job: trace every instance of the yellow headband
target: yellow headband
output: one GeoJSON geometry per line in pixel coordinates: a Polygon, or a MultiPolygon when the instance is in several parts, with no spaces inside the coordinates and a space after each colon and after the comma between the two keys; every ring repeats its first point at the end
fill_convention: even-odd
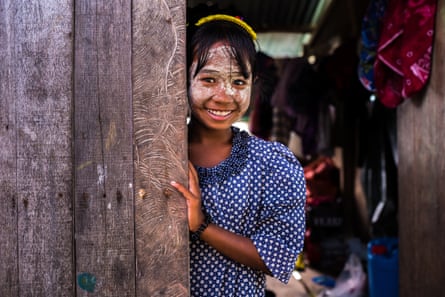
{"type": "Polygon", "coordinates": [[[247,31],[247,32],[251,37],[255,41],[257,37],[256,34],[252,28],[245,22],[238,18],[232,16],[221,14],[214,14],[216,15],[212,15],[205,17],[201,18],[195,25],[200,26],[205,23],[212,21],[228,21],[236,24],[240,26],[247,31]]]}

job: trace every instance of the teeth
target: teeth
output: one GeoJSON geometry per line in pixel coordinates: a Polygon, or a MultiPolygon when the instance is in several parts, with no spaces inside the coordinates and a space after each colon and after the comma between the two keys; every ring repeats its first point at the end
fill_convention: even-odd
{"type": "Polygon", "coordinates": [[[207,110],[211,113],[218,116],[226,116],[230,114],[231,112],[232,111],[228,111],[212,110],[207,110]]]}

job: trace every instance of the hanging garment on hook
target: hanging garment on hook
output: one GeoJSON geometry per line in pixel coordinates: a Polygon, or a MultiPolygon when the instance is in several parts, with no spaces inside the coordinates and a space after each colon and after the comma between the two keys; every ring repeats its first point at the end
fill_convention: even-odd
{"type": "Polygon", "coordinates": [[[363,19],[362,24],[360,46],[359,58],[358,73],[359,79],[363,86],[369,91],[375,91],[374,72],[374,65],[376,58],[378,45],[382,26],[382,22],[386,9],[388,0],[371,0],[369,4],[363,19]]]}
{"type": "Polygon", "coordinates": [[[374,73],[376,92],[379,99],[386,107],[395,108],[406,99],[410,98],[423,89],[429,78],[431,70],[431,65],[432,51],[437,0],[391,0],[388,4],[387,10],[384,17],[382,30],[377,51],[377,56],[374,67],[374,73]]]}

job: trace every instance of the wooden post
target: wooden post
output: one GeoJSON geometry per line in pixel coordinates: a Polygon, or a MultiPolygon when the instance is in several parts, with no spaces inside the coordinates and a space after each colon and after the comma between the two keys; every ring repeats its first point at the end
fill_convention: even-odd
{"type": "Polygon", "coordinates": [[[72,14],[71,1],[30,1],[26,0],[12,1],[0,1],[0,227],[0,296],[72,296],[73,288],[73,259],[72,240],[73,236],[72,185],[71,115],[72,111],[72,14]]]}
{"type": "Polygon", "coordinates": [[[399,166],[398,170],[399,178],[399,253],[400,296],[412,297],[417,296],[432,296],[436,297],[444,295],[445,273],[444,274],[445,260],[443,253],[445,246],[445,154],[445,87],[444,83],[445,75],[445,61],[443,53],[445,52],[445,0],[439,0],[438,5],[432,63],[432,73],[425,94],[404,102],[397,111],[399,166]]]}
{"type": "Polygon", "coordinates": [[[188,237],[185,201],[168,183],[172,180],[187,183],[187,152],[185,127],[187,111],[185,69],[185,1],[175,0],[157,1],[134,0],[133,5],[133,81],[135,156],[135,207],[137,274],[137,291],[140,296],[189,296],[188,274],[188,237]]]}

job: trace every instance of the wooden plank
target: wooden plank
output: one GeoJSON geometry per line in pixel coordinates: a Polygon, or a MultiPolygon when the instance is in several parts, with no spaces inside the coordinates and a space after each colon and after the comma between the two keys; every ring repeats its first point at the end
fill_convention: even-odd
{"type": "Polygon", "coordinates": [[[445,0],[439,0],[436,22],[436,28],[433,55],[432,73],[429,84],[425,93],[402,104],[398,110],[399,192],[399,266],[400,296],[412,297],[417,296],[443,296],[445,258],[441,256],[445,248],[445,160],[444,156],[445,146],[444,136],[445,126],[445,87],[443,83],[445,78],[445,60],[443,54],[445,50],[445,0]]]}
{"type": "Polygon", "coordinates": [[[0,96],[1,112],[1,155],[0,162],[1,170],[0,227],[1,249],[0,296],[53,296],[72,296],[72,216],[71,193],[72,182],[71,165],[71,147],[72,39],[72,11],[70,1],[0,1],[1,32],[0,43],[1,92],[0,96]]]}
{"type": "Polygon", "coordinates": [[[4,1],[0,1],[0,153],[0,227],[0,268],[0,296],[18,296],[18,288],[17,225],[17,170],[16,157],[17,153],[16,134],[17,129],[16,120],[16,107],[13,94],[14,94],[13,83],[15,79],[13,69],[14,62],[13,57],[13,51],[14,47],[13,40],[9,37],[13,31],[13,20],[9,9],[4,1]]]}
{"type": "Polygon", "coordinates": [[[75,31],[74,124],[75,226],[76,288],[76,296],[135,296],[134,210],[133,193],[132,101],[131,96],[131,1],[96,1],[84,0],[75,2],[75,31]]]}
{"type": "Polygon", "coordinates": [[[185,1],[176,0],[160,1],[134,0],[133,6],[133,87],[135,143],[135,213],[137,272],[137,296],[189,296],[189,269],[188,230],[185,201],[168,183],[172,180],[187,183],[187,171],[186,120],[187,110],[185,64],[185,1]]]}

